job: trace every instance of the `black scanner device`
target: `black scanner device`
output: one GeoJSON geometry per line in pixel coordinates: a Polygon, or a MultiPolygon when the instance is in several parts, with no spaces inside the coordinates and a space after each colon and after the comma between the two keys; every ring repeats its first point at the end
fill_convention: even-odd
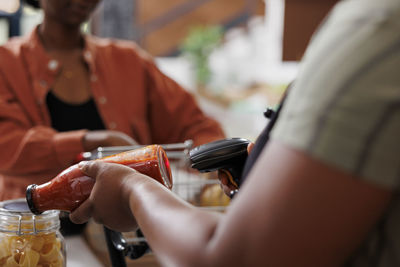
{"type": "Polygon", "coordinates": [[[239,188],[241,184],[244,165],[248,155],[247,148],[250,142],[249,140],[241,138],[230,138],[219,140],[201,145],[194,148],[189,151],[189,156],[191,163],[191,167],[200,171],[201,172],[210,172],[219,170],[225,172],[228,176],[230,182],[238,188],[239,188]]]}

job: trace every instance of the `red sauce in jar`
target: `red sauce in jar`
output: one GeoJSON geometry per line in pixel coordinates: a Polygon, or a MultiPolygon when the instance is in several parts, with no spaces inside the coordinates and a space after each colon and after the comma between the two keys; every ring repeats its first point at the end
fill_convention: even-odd
{"type": "MultiPolygon", "coordinates": [[[[54,209],[68,211],[72,211],[77,208],[80,204],[88,198],[95,182],[93,179],[83,174],[76,164],[62,172],[50,181],[41,185],[32,185],[28,186],[26,194],[27,201],[32,213],[39,214],[44,211],[54,209]]],[[[161,146],[157,145],[150,145],[142,148],[120,153],[115,155],[103,158],[97,160],[113,163],[123,164],[155,179],[170,189],[172,188],[172,177],[169,162],[165,152],[161,146]]]]}

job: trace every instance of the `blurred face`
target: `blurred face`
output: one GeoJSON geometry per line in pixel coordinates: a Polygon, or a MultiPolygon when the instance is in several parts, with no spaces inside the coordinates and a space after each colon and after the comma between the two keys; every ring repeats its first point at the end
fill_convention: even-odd
{"type": "Polygon", "coordinates": [[[79,25],[87,20],[91,14],[95,9],[100,0],[40,0],[40,5],[43,10],[45,15],[45,19],[50,18],[66,25],[75,26],[79,25]]]}

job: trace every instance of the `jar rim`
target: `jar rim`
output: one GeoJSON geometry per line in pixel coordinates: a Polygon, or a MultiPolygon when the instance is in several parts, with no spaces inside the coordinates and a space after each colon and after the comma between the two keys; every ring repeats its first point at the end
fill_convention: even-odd
{"type": "Polygon", "coordinates": [[[159,146],[157,150],[158,165],[159,165],[162,181],[167,188],[171,189],[173,185],[172,184],[172,175],[171,173],[169,160],[164,149],[160,146],[159,146]]]}
{"type": "Polygon", "coordinates": [[[52,210],[46,211],[39,215],[34,214],[28,209],[19,210],[15,210],[4,208],[8,205],[17,204],[26,204],[26,200],[22,198],[18,199],[8,200],[0,202],[0,232],[20,235],[31,234],[37,234],[41,232],[45,232],[58,230],[60,228],[59,211],[57,210],[52,210]]]}

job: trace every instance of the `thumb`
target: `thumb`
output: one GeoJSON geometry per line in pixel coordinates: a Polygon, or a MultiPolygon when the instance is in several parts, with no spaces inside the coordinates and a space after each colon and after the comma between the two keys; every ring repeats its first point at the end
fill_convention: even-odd
{"type": "Polygon", "coordinates": [[[91,161],[83,161],[78,164],[78,168],[85,174],[90,177],[95,178],[99,172],[101,167],[101,166],[98,161],[93,160],[91,161]]]}

